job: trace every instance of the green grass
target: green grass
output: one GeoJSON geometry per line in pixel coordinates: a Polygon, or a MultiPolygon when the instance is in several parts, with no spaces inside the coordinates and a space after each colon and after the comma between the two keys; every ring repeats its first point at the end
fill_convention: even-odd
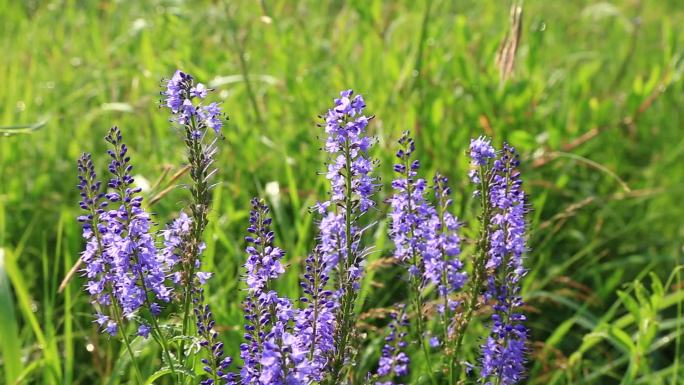
{"type": "MultiPolygon", "coordinates": [[[[230,354],[236,355],[242,320],[236,297],[249,198],[264,194],[274,208],[277,237],[293,266],[277,288],[287,295],[295,292],[300,263],[312,244],[315,226],[306,208],[322,197],[326,187],[316,172],[323,169],[315,122],[339,90],[351,87],[364,94],[375,119],[371,126],[380,143],[375,150],[384,184],[391,180],[392,149],[402,130],[414,131],[423,164],[448,175],[454,185],[457,214],[466,220],[466,235],[476,234],[475,202],[470,199],[465,150],[470,137],[486,133],[517,146],[523,154],[522,170],[532,205],[529,274],[525,282],[532,334],[529,384],[678,384],[684,382],[682,363],[683,283],[681,276],[684,200],[684,85],[684,6],[677,1],[555,2],[525,1],[521,42],[512,79],[501,84],[494,58],[508,28],[508,3],[499,1],[280,1],[59,1],[47,2],[0,0],[0,287],[0,377],[7,383],[65,384],[124,383],[130,375],[122,348],[100,336],[92,325],[88,300],[76,278],[61,294],[55,290],[81,249],[77,212],[75,161],[82,151],[103,153],[105,130],[119,124],[130,143],[137,181],[155,182],[167,166],[176,171],[184,161],[181,140],[157,106],[160,79],[180,67],[216,88],[230,118],[217,162],[220,168],[207,244],[206,263],[218,273],[208,292],[230,354]],[[278,194],[265,194],[266,183],[278,183],[278,194]]],[[[404,298],[395,267],[381,267],[370,273],[381,289],[365,282],[363,310],[387,306],[404,298]]],[[[161,223],[174,215],[187,195],[177,188],[152,207],[161,223]]],[[[372,260],[391,253],[382,211],[376,214],[379,224],[370,237],[379,251],[372,260]]],[[[147,376],[153,374],[158,351],[139,340],[147,376]]],[[[374,366],[378,349],[363,350],[359,376],[374,366]]],[[[473,361],[479,340],[465,340],[473,361]]]]}

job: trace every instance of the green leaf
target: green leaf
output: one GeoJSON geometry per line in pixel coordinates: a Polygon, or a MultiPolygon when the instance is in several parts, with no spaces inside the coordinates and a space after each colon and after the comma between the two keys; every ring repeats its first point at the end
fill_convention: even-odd
{"type": "Polygon", "coordinates": [[[612,338],[611,340],[618,344],[617,345],[622,347],[627,353],[632,354],[636,351],[636,347],[630,336],[626,332],[619,328],[614,326],[610,326],[609,333],[612,338]]]}
{"type": "Polygon", "coordinates": [[[620,298],[627,309],[632,315],[635,319],[639,320],[641,317],[641,309],[639,305],[630,295],[623,291],[618,291],[617,293],[620,298]]]}
{"type": "Polygon", "coordinates": [[[2,352],[3,365],[6,383],[11,385],[19,377],[22,371],[21,354],[18,328],[10,284],[6,273],[4,264],[5,252],[3,248],[0,248],[0,337],[0,352],[2,352]]]}
{"type": "MultiPolygon", "coordinates": [[[[151,375],[145,380],[145,385],[150,385],[154,383],[154,381],[164,376],[172,374],[174,372],[168,367],[161,368],[151,375]]],[[[174,368],[177,373],[179,372],[184,374],[190,378],[195,378],[195,373],[187,370],[180,365],[176,365],[174,368]]]]}
{"type": "Polygon", "coordinates": [[[665,291],[662,282],[658,276],[658,275],[653,272],[650,273],[651,282],[651,286],[652,294],[650,298],[650,302],[653,309],[657,309],[661,303],[665,291]]]}

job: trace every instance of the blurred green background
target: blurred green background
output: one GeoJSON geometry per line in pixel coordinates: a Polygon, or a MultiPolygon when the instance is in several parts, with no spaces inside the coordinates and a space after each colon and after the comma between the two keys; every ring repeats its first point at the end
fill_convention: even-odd
{"type": "MultiPolygon", "coordinates": [[[[379,172],[385,185],[390,182],[394,143],[404,129],[416,136],[420,158],[430,173],[439,170],[449,176],[455,191],[454,212],[466,222],[465,236],[477,233],[476,206],[471,202],[465,150],[470,137],[488,133],[498,143],[509,141],[521,151],[523,176],[532,206],[528,278],[524,287],[532,333],[529,384],[684,384],[682,349],[684,285],[677,266],[681,264],[684,206],[684,129],[683,102],[684,4],[677,0],[575,1],[525,1],[516,55],[503,55],[515,69],[503,80],[496,54],[515,41],[516,29],[509,19],[509,1],[277,1],[0,1],[0,383],[81,384],[126,382],[126,359],[93,328],[90,307],[78,277],[60,294],[56,289],[80,252],[75,162],[82,151],[93,152],[102,171],[105,167],[103,136],[111,125],[120,126],[130,147],[136,178],[151,198],[166,185],[154,186],[159,177],[182,168],[184,153],[180,134],[169,125],[167,111],[158,109],[160,82],[178,67],[213,87],[230,117],[217,161],[220,170],[207,242],[206,265],[219,274],[212,280],[209,297],[230,353],[236,356],[243,323],[236,297],[250,196],[263,195],[273,207],[278,240],[293,266],[278,287],[285,294],[296,295],[299,264],[311,246],[316,224],[306,208],[325,196],[325,181],[316,173],[324,169],[317,115],[324,112],[339,91],[350,87],[363,94],[374,119],[370,131],[380,139],[373,153],[381,162],[379,172]]],[[[380,221],[367,239],[377,245],[363,291],[363,311],[388,306],[405,297],[398,267],[374,262],[391,254],[382,207],[369,218],[380,221]]],[[[151,208],[161,224],[183,207],[187,191],[177,187],[151,208]]],[[[368,348],[361,352],[359,375],[374,367],[382,337],[372,334],[368,348]]],[[[158,352],[144,341],[136,341],[151,375],[158,352]]],[[[476,361],[478,338],[471,337],[467,360],[476,361]]],[[[389,189],[382,190],[377,200],[386,200],[389,189]]],[[[410,383],[421,383],[416,370],[410,383]]]]}

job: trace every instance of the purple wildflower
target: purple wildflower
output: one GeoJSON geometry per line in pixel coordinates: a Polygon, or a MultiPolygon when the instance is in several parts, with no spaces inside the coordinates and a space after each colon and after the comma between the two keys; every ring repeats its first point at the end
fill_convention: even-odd
{"type": "Polygon", "coordinates": [[[441,271],[440,261],[437,257],[438,250],[434,241],[436,237],[435,229],[439,225],[435,208],[426,198],[427,188],[427,182],[421,178],[416,179],[420,164],[418,160],[410,160],[415,148],[415,143],[406,131],[399,140],[401,148],[395,153],[400,162],[394,165],[394,170],[400,176],[391,183],[394,191],[390,201],[391,207],[389,233],[395,245],[395,257],[404,263],[408,264],[412,279],[420,280],[424,283],[439,283],[441,271]]]}
{"type": "MultiPolygon", "coordinates": [[[[108,153],[112,159],[109,168],[112,177],[108,184],[111,192],[103,195],[99,190],[100,184],[96,179],[90,156],[86,155],[79,160],[80,187],[83,199],[81,205],[89,214],[78,219],[84,222],[84,236],[87,240],[86,248],[82,255],[85,265],[84,274],[87,278],[86,289],[93,298],[93,302],[97,307],[106,306],[116,306],[125,319],[131,319],[139,309],[146,305],[153,316],[157,316],[152,307],[171,300],[172,290],[166,283],[169,267],[159,255],[151,231],[150,215],[141,208],[142,198],[138,194],[141,189],[132,187],[134,181],[131,176],[132,166],[120,130],[114,126],[105,139],[114,147],[108,153]],[[105,211],[104,207],[117,205],[118,207],[105,211]]],[[[116,323],[120,319],[114,319],[103,325],[107,333],[117,333],[116,323]]]]}
{"type": "Polygon", "coordinates": [[[326,177],[331,183],[331,200],[316,204],[317,211],[323,216],[320,222],[319,249],[323,254],[326,268],[338,268],[340,276],[338,283],[339,289],[348,286],[357,291],[362,269],[362,253],[358,249],[361,230],[353,223],[357,217],[376,204],[371,198],[377,188],[376,178],[371,175],[375,164],[367,155],[373,141],[365,133],[370,118],[362,114],[366,103],[361,95],[352,96],[354,91],[348,90],[340,93],[340,97],[334,100],[335,106],[327,111],[325,118],[325,131],[327,135],[324,150],[330,154],[330,160],[326,177]]]}
{"type": "Polygon", "coordinates": [[[146,302],[152,303],[156,301],[167,302],[171,300],[172,289],[165,284],[168,268],[158,256],[154,239],[150,231],[152,225],[149,214],[142,209],[142,197],[138,195],[140,188],[131,187],[134,181],[130,174],[132,170],[126,146],[122,141],[121,133],[115,126],[105,138],[115,149],[107,151],[112,159],[109,169],[113,176],[107,185],[115,191],[106,195],[112,205],[120,202],[119,209],[109,210],[111,237],[111,241],[105,251],[110,257],[113,263],[113,272],[117,280],[114,293],[122,307],[124,316],[129,317],[146,302]],[[146,296],[148,291],[154,295],[155,299],[150,299],[146,296]]]}
{"type": "MultiPolygon", "coordinates": [[[[451,191],[448,185],[448,179],[438,173],[434,178],[434,190],[437,203],[437,213],[436,236],[433,243],[429,244],[432,249],[436,249],[441,257],[440,271],[441,275],[441,280],[437,286],[439,295],[448,298],[449,294],[459,291],[463,286],[467,279],[467,275],[463,270],[463,264],[459,258],[461,251],[461,239],[458,233],[462,225],[455,216],[448,211],[452,203],[450,196],[451,191]]],[[[456,305],[451,303],[450,308],[456,305]]],[[[441,313],[445,309],[440,309],[441,313]]]]}
{"type": "Polygon", "coordinates": [[[232,358],[224,355],[223,343],[220,339],[218,334],[214,328],[215,321],[209,305],[204,303],[203,287],[196,281],[193,299],[197,330],[200,340],[200,346],[208,353],[208,357],[201,359],[206,378],[199,383],[202,385],[235,385],[238,383],[235,373],[228,372],[232,362],[232,358]]]}
{"type": "Polygon", "coordinates": [[[340,304],[336,307],[334,337],[336,350],[331,353],[332,359],[329,365],[330,383],[338,383],[350,357],[350,337],[353,332],[353,309],[363,270],[366,251],[359,249],[361,236],[364,230],[357,226],[358,217],[375,205],[372,197],[377,188],[376,179],[372,173],[376,163],[367,155],[373,141],[366,133],[370,118],[362,114],[366,106],[362,95],[353,96],[353,90],[340,92],[340,97],[334,100],[334,106],[330,108],[325,116],[325,131],[327,135],[324,150],[329,156],[326,177],[330,183],[331,189],[329,201],[317,204],[316,208],[323,217],[319,224],[320,231],[317,249],[322,253],[323,266],[327,275],[329,269],[336,269],[336,296],[340,304]]]}
{"type": "Polygon", "coordinates": [[[245,342],[240,346],[241,356],[244,362],[241,372],[241,384],[282,384],[295,379],[294,364],[290,355],[292,348],[288,343],[294,343],[290,328],[295,313],[288,298],[279,298],[276,292],[271,289],[271,281],[279,277],[284,271],[281,261],[285,253],[279,248],[274,246],[274,233],[270,228],[272,220],[268,215],[269,210],[265,203],[255,198],[252,202],[248,231],[250,235],[246,237],[248,258],[245,264],[246,274],[244,279],[247,285],[247,295],[244,302],[245,334],[245,342]]]}
{"type": "Polygon", "coordinates": [[[320,381],[323,375],[323,371],[328,361],[328,355],[334,351],[334,345],[333,336],[334,332],[335,312],[337,305],[332,292],[326,288],[329,280],[328,272],[330,271],[322,257],[321,251],[317,247],[312,254],[308,256],[305,262],[305,273],[300,284],[304,294],[299,301],[304,304],[305,308],[299,311],[296,316],[294,334],[297,341],[296,350],[302,357],[297,361],[298,371],[304,375],[309,381],[320,381]]]}
{"type": "MultiPolygon", "coordinates": [[[[182,294],[183,310],[182,315],[183,335],[190,333],[192,301],[196,295],[193,285],[196,279],[199,285],[209,277],[206,273],[197,272],[201,263],[199,259],[204,245],[202,241],[204,231],[208,223],[208,216],[211,200],[211,178],[217,171],[213,164],[217,150],[217,141],[220,136],[220,131],[225,117],[217,103],[206,104],[205,99],[211,89],[200,83],[195,83],[192,76],[178,70],[166,84],[166,90],[162,92],[164,99],[163,104],[169,108],[173,116],[172,120],[180,124],[184,132],[190,170],[189,175],[192,181],[189,187],[192,201],[189,205],[189,229],[183,228],[189,230],[182,243],[177,245],[182,248],[181,271],[174,274],[173,281],[182,283],[182,294]],[[206,133],[210,128],[216,134],[210,142],[206,133]]],[[[185,340],[180,341],[180,351],[184,348],[185,340]]]]}
{"type": "Polygon", "coordinates": [[[405,350],[408,345],[406,339],[409,331],[407,331],[409,323],[404,305],[399,305],[396,311],[390,312],[391,321],[389,325],[389,332],[385,339],[385,344],[383,347],[377,372],[373,377],[376,381],[376,384],[387,384],[394,385],[394,378],[408,376],[410,360],[405,350]]]}
{"type": "Polygon", "coordinates": [[[496,156],[496,152],[492,146],[491,142],[488,138],[480,136],[476,139],[471,139],[470,146],[470,156],[474,165],[481,166],[485,165],[488,161],[496,156]]]}
{"type": "Polygon", "coordinates": [[[150,334],[151,330],[150,326],[146,324],[140,324],[138,328],[137,335],[142,337],[144,338],[148,338],[149,334],[150,334]]]}
{"type": "Polygon", "coordinates": [[[490,170],[486,171],[488,178],[488,203],[492,213],[488,231],[488,244],[487,259],[485,265],[488,274],[485,298],[494,301],[491,330],[490,334],[482,348],[481,367],[480,375],[485,382],[495,377],[497,384],[510,385],[520,382],[523,376],[526,352],[527,330],[523,324],[527,317],[521,312],[523,301],[520,295],[520,279],[524,276],[523,255],[526,250],[525,196],[517,167],[519,163],[515,149],[505,143],[503,149],[490,170]]]}
{"type": "Polygon", "coordinates": [[[332,159],[328,166],[328,171],[326,176],[330,181],[332,189],[331,202],[344,202],[347,194],[352,193],[357,196],[358,207],[361,213],[376,205],[371,198],[376,188],[375,179],[372,175],[373,161],[369,159],[367,154],[372,144],[372,140],[366,134],[366,129],[370,118],[362,114],[365,107],[365,101],[361,95],[357,95],[352,98],[353,90],[348,90],[340,93],[340,97],[334,100],[335,106],[327,111],[325,118],[325,131],[328,136],[324,148],[330,155],[332,159]],[[351,191],[347,191],[347,177],[350,181],[351,191]]]}
{"type": "Polygon", "coordinates": [[[406,131],[399,140],[400,149],[396,152],[398,163],[393,166],[398,176],[392,183],[394,191],[390,201],[391,205],[389,233],[395,245],[395,258],[406,265],[409,273],[411,292],[411,302],[417,314],[415,325],[417,333],[423,346],[423,353],[427,355],[429,346],[433,348],[443,345],[437,336],[432,336],[426,344],[425,338],[430,334],[425,325],[423,311],[426,301],[433,294],[425,288],[435,285],[438,298],[437,309],[444,325],[442,338],[445,345],[453,340],[454,330],[451,314],[459,304],[451,298],[452,294],[461,289],[467,277],[463,270],[463,265],[459,258],[460,252],[459,221],[448,210],[451,204],[450,193],[446,178],[438,174],[434,177],[434,189],[437,206],[427,198],[427,182],[418,176],[420,163],[412,157],[415,150],[415,142],[406,131]]]}
{"type": "Polygon", "coordinates": [[[222,122],[225,117],[220,108],[218,103],[211,103],[207,105],[202,105],[201,100],[207,97],[208,91],[213,91],[201,83],[195,84],[193,77],[177,69],[172,78],[166,82],[166,90],[161,94],[164,98],[164,105],[169,108],[176,117],[177,122],[187,127],[191,137],[196,140],[201,138],[206,128],[211,128],[218,136],[222,127],[222,122]],[[201,101],[196,103],[196,99],[201,101]]]}
{"type": "Polygon", "coordinates": [[[417,178],[420,165],[419,160],[410,160],[415,148],[414,140],[405,132],[399,141],[401,147],[396,154],[399,161],[393,168],[400,176],[391,183],[395,193],[391,196],[390,226],[389,233],[395,245],[395,258],[409,265],[409,271],[412,277],[420,275],[422,284],[433,284],[437,286],[439,295],[444,296],[460,289],[465,282],[466,276],[461,270],[463,265],[458,258],[460,252],[459,221],[447,210],[451,204],[450,193],[446,178],[438,174],[434,179],[435,196],[438,202],[437,209],[427,198],[427,182],[421,178],[417,178]]]}

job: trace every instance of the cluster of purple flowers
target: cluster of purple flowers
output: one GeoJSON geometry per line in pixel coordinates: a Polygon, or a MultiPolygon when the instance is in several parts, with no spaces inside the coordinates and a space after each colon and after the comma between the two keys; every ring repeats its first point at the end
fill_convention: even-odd
{"type": "MultiPolygon", "coordinates": [[[[176,269],[170,276],[173,283],[178,286],[189,286],[193,289],[192,294],[193,309],[197,330],[197,334],[200,338],[199,345],[207,351],[208,358],[202,358],[203,368],[207,376],[200,384],[204,385],[211,385],[219,383],[228,384],[235,384],[235,375],[228,370],[232,362],[232,358],[224,356],[223,344],[214,328],[215,322],[209,305],[205,304],[203,286],[211,277],[213,273],[201,271],[201,260],[197,257],[193,262],[193,277],[185,277],[184,269],[176,269]]],[[[188,253],[191,242],[191,233],[194,221],[182,211],[179,216],[161,232],[164,247],[161,251],[162,258],[171,266],[180,266],[188,263],[188,253]]],[[[203,252],[205,246],[202,242],[198,247],[199,256],[203,252]]]]}
{"type": "Polygon", "coordinates": [[[275,236],[270,227],[272,220],[268,215],[269,209],[265,203],[255,198],[252,202],[252,209],[249,220],[250,224],[247,231],[251,234],[244,239],[248,242],[245,280],[247,287],[247,295],[244,302],[245,332],[244,337],[246,341],[240,348],[244,364],[241,370],[241,384],[304,384],[304,374],[299,370],[305,359],[297,347],[297,342],[292,333],[292,326],[295,316],[295,311],[289,298],[281,298],[272,287],[272,282],[285,272],[281,260],[285,254],[283,250],[273,245],[275,236]]]}
{"type": "Polygon", "coordinates": [[[491,213],[491,219],[487,231],[487,244],[485,268],[487,272],[485,299],[493,302],[494,313],[492,316],[491,331],[482,347],[481,369],[480,375],[487,385],[493,383],[504,385],[516,384],[522,379],[526,352],[527,330],[523,324],[526,318],[521,309],[523,302],[520,296],[520,279],[524,276],[523,255],[526,250],[525,196],[517,167],[519,163],[518,156],[514,148],[505,143],[499,154],[494,150],[489,141],[483,138],[471,141],[471,157],[477,169],[473,175],[484,191],[491,213]]]}
{"type": "Polygon", "coordinates": [[[317,204],[317,211],[323,216],[320,221],[317,251],[322,254],[322,271],[326,276],[335,268],[336,275],[334,299],[336,303],[328,302],[335,310],[334,350],[329,354],[329,381],[333,383],[338,382],[349,361],[351,352],[351,336],[354,332],[353,315],[356,293],[360,287],[360,281],[364,267],[364,261],[367,251],[359,247],[363,230],[358,223],[358,218],[376,204],[372,198],[377,188],[377,182],[373,174],[375,163],[367,154],[373,143],[373,139],[367,135],[367,128],[371,117],[364,115],[365,101],[361,95],[353,95],[352,89],[341,92],[325,116],[325,131],[327,135],[324,150],[329,156],[327,175],[331,189],[330,200],[317,204]]]}
{"type": "Polygon", "coordinates": [[[395,385],[394,378],[407,376],[409,373],[410,358],[405,351],[408,345],[407,341],[409,321],[406,312],[405,306],[399,305],[397,310],[390,313],[391,322],[388,327],[389,332],[385,339],[385,344],[382,349],[381,356],[376,374],[372,378],[376,379],[375,385],[395,385]]]}
{"type": "MultiPolygon", "coordinates": [[[[200,257],[205,247],[201,239],[206,224],[210,198],[208,181],[215,171],[211,167],[216,150],[215,139],[210,145],[203,144],[204,132],[209,128],[220,134],[223,116],[217,103],[201,104],[209,89],[200,83],[195,84],[191,76],[178,70],[167,85],[164,102],[184,127],[193,183],[190,187],[194,202],[190,207],[191,216],[183,213],[159,234],[162,247],[157,247],[157,239],[149,213],[142,208],[141,189],[133,186],[132,167],[120,130],[114,126],[105,139],[111,145],[109,171],[112,175],[104,192],[96,176],[90,155],[84,154],[79,161],[79,187],[82,197],[81,206],[87,213],[78,219],[84,224],[83,234],[87,241],[82,257],[85,267],[83,271],[88,280],[86,290],[91,294],[96,311],[95,322],[108,334],[115,335],[121,332],[129,354],[133,354],[123,326],[125,320],[136,320],[139,324],[137,334],[147,338],[151,333],[164,352],[167,363],[175,375],[176,364],[170,353],[166,339],[155,318],[161,314],[163,305],[174,300],[185,303],[185,314],[183,318],[183,335],[187,337],[193,314],[190,310],[194,306],[194,314],[201,345],[209,350],[210,359],[205,359],[210,376],[204,383],[231,382],[234,376],[228,372],[229,359],[223,358],[222,344],[213,328],[213,316],[204,301],[202,286],[212,274],[200,271],[201,264],[200,257]]],[[[178,352],[186,354],[183,337],[178,352]]]]}
{"type": "Polygon", "coordinates": [[[299,300],[305,307],[298,311],[296,317],[294,334],[297,340],[297,350],[306,353],[307,379],[313,381],[321,381],[330,354],[334,351],[334,343],[333,339],[335,324],[335,312],[338,305],[331,290],[327,288],[329,280],[329,269],[322,257],[322,253],[316,248],[307,258],[305,262],[305,272],[300,283],[304,295],[299,300]]]}
{"type": "MultiPolygon", "coordinates": [[[[98,312],[96,321],[108,334],[115,335],[123,319],[132,319],[144,304],[154,318],[161,313],[161,304],[170,302],[172,298],[172,287],[167,283],[168,274],[174,265],[158,254],[152,232],[150,216],[141,206],[140,188],[131,187],[134,181],[131,175],[132,167],[120,130],[113,126],[106,138],[113,148],[107,151],[111,158],[109,169],[112,176],[107,185],[112,190],[106,194],[100,191],[101,183],[97,180],[89,154],[85,154],[79,162],[80,187],[83,200],[80,205],[89,213],[78,219],[85,223],[83,236],[87,239],[87,245],[81,259],[85,262],[84,274],[88,279],[86,287],[97,307],[109,309],[98,312]],[[119,205],[105,212],[104,207],[112,207],[119,205]]],[[[147,336],[150,330],[149,326],[143,323],[138,330],[140,335],[147,336]]]]}
{"type": "Polygon", "coordinates": [[[197,329],[197,333],[200,338],[200,344],[208,353],[208,357],[200,359],[203,364],[203,369],[207,377],[201,381],[201,385],[237,385],[236,375],[229,371],[232,362],[232,358],[224,354],[223,343],[220,339],[218,332],[214,329],[215,321],[209,305],[204,303],[203,289],[199,284],[193,299],[197,329]]]}
{"type": "MultiPolygon", "coordinates": [[[[420,166],[419,160],[411,160],[415,149],[415,141],[405,132],[399,140],[400,149],[395,153],[399,161],[393,168],[399,177],[392,182],[394,193],[390,199],[391,209],[389,214],[390,224],[389,233],[395,245],[395,258],[407,265],[412,284],[414,306],[418,317],[422,316],[427,295],[422,293],[430,285],[434,285],[441,300],[437,310],[445,317],[459,305],[450,295],[460,290],[467,278],[460,260],[460,222],[448,211],[451,201],[447,178],[438,174],[434,178],[434,192],[436,203],[430,200],[428,194],[428,184],[426,180],[417,176],[420,166]]],[[[421,336],[425,331],[419,319],[416,325],[421,336]]],[[[430,345],[439,345],[438,337],[432,337],[430,345]]],[[[451,333],[447,329],[443,339],[449,338],[451,333]]]]}
{"type": "Polygon", "coordinates": [[[330,199],[317,205],[318,212],[323,216],[320,222],[319,246],[328,268],[339,267],[346,277],[339,279],[343,288],[346,283],[357,290],[362,268],[362,253],[358,251],[360,231],[356,224],[357,217],[375,205],[372,196],[377,188],[376,179],[372,173],[376,163],[367,155],[374,141],[366,133],[370,118],[363,114],[366,105],[362,95],[353,96],[353,90],[347,90],[340,93],[341,97],[334,99],[334,105],[325,116],[325,131],[327,135],[324,149],[330,156],[326,176],[330,183],[331,189],[330,199]]]}
{"type": "Polygon", "coordinates": [[[189,125],[193,126],[192,134],[196,139],[202,136],[205,128],[211,128],[216,134],[220,134],[223,123],[223,114],[218,104],[214,102],[206,105],[196,104],[196,100],[202,100],[206,98],[209,90],[202,82],[195,84],[193,77],[179,70],[178,69],[167,83],[166,89],[163,93],[165,105],[169,108],[176,117],[177,122],[182,125],[189,125]]]}
{"type": "MultiPolygon", "coordinates": [[[[452,205],[451,190],[448,184],[448,178],[438,173],[434,178],[434,192],[437,203],[437,217],[439,221],[433,247],[438,249],[442,258],[438,265],[438,270],[441,274],[441,280],[437,285],[439,294],[446,298],[452,293],[459,291],[467,281],[467,275],[463,270],[463,264],[459,257],[461,253],[461,239],[459,235],[461,224],[455,216],[447,210],[452,205]]],[[[449,299],[449,306],[453,311],[457,303],[449,299]]],[[[445,308],[439,307],[440,313],[444,312],[445,308]]]]}
{"type": "Polygon", "coordinates": [[[391,196],[390,226],[389,233],[395,245],[395,257],[408,265],[411,276],[420,276],[423,285],[430,284],[436,285],[440,294],[444,296],[451,292],[459,290],[465,281],[466,276],[462,271],[462,263],[458,258],[460,254],[460,238],[458,234],[460,223],[447,209],[451,202],[447,178],[438,174],[434,179],[434,189],[437,205],[433,204],[427,197],[428,183],[424,178],[417,178],[420,165],[419,160],[411,160],[415,147],[414,141],[406,131],[399,140],[401,148],[395,153],[400,162],[393,166],[399,177],[391,183],[395,193],[391,196]]]}
{"type": "MultiPolygon", "coordinates": [[[[205,351],[200,358],[205,372],[201,385],[335,385],[345,383],[352,370],[359,337],[356,321],[357,297],[369,248],[364,247],[362,216],[376,205],[373,197],[379,185],[373,173],[377,163],[368,155],[374,141],[366,132],[371,117],[364,115],[365,100],[351,90],[343,91],[325,115],[325,152],[329,155],[326,177],[330,184],[330,198],[314,206],[320,217],[315,247],[305,260],[298,304],[275,291],[275,281],[285,273],[284,250],[276,246],[268,205],[255,197],[251,203],[244,270],[244,341],[240,346],[241,367],[231,370],[232,358],[226,356],[210,306],[205,303],[204,286],[212,274],[202,271],[203,236],[211,200],[209,180],[216,170],[212,166],[224,118],[218,103],[204,103],[210,89],[179,70],[166,83],[163,102],[184,130],[190,169],[192,204],[173,221],[156,234],[150,214],[142,207],[141,189],[133,186],[132,167],[120,130],[114,126],[107,135],[110,179],[104,188],[98,179],[90,154],[84,154],[78,162],[83,227],[86,288],[96,309],[95,322],[108,335],[122,334],[132,360],[135,356],[126,337],[125,321],[136,320],[139,336],[152,335],[164,352],[168,366],[179,382],[185,384],[194,359],[180,360],[195,350],[185,348],[185,341],[192,339],[205,351]],[[181,306],[182,334],[177,338],[178,356],[173,359],[157,320],[166,305],[174,300],[181,306]],[[217,134],[209,144],[205,140],[209,128],[217,134]]],[[[441,348],[447,358],[443,362],[452,380],[461,375],[455,362],[468,323],[482,296],[493,308],[491,330],[482,347],[479,374],[484,384],[511,385],[521,381],[524,370],[527,335],[519,282],[525,274],[522,257],[526,251],[525,197],[519,174],[517,152],[507,144],[497,152],[486,137],[471,140],[470,153],[474,168],[469,174],[483,203],[481,257],[474,257],[472,277],[467,277],[461,257],[460,221],[450,212],[452,200],[447,178],[437,173],[430,183],[419,175],[420,163],[415,157],[415,141],[405,132],[400,139],[388,220],[395,258],[408,269],[415,322],[410,323],[406,305],[400,305],[391,318],[376,372],[367,376],[367,384],[391,385],[415,372],[408,329],[415,325],[432,383],[437,383],[430,362],[431,348],[441,348]],[[443,325],[441,338],[433,334],[425,309],[435,309],[443,325]],[[456,300],[465,286],[471,288],[469,305],[456,300]]]]}

